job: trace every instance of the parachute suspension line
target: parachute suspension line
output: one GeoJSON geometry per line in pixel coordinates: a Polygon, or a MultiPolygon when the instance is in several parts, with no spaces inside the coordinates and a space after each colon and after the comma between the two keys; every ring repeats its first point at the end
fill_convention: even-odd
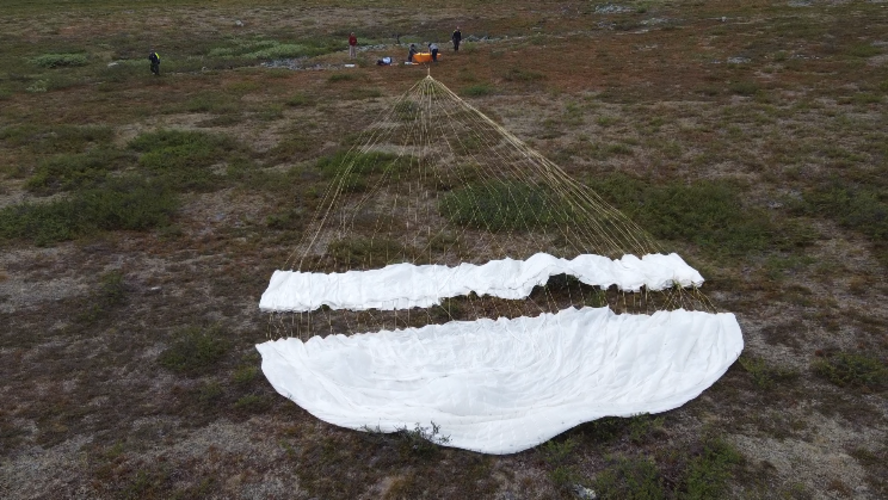
{"type": "MultiPolygon", "coordinates": [[[[321,177],[329,178],[314,215],[286,261],[286,269],[323,274],[376,270],[391,264],[441,265],[453,268],[464,263],[479,265],[508,258],[523,260],[541,252],[568,260],[584,255],[598,255],[617,260],[627,255],[639,257],[662,252],[654,238],[596,193],[570,177],[564,170],[431,76],[429,67],[427,75],[378,113],[378,117],[348,147],[319,168],[321,177]]],[[[567,306],[606,305],[617,311],[648,313],[679,308],[714,311],[714,306],[698,288],[668,287],[660,292],[643,287],[634,292],[590,287],[570,277],[553,277],[548,286],[518,301],[473,294],[450,298],[423,311],[397,311],[398,307],[352,311],[324,309],[318,317],[317,312],[285,313],[274,332],[280,334],[294,329],[307,336],[371,330],[382,325],[396,328],[462,319],[509,317],[555,312],[567,306]]]]}

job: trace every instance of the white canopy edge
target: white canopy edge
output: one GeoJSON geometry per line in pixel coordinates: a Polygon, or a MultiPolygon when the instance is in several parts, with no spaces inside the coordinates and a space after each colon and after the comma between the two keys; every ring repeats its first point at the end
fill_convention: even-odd
{"type": "Polygon", "coordinates": [[[740,328],[733,313],[714,314],[681,310],[656,312],[652,315],[615,314],[607,308],[566,309],[555,314],[495,320],[485,319],[349,336],[314,337],[304,343],[292,337],[256,345],[262,356],[262,370],[276,391],[326,422],[357,430],[378,429],[385,432],[436,424],[450,446],[492,454],[509,454],[531,448],[577,425],[608,416],[626,417],[644,413],[656,413],[674,409],[693,399],[719,379],[740,354],[744,346],[740,328]]]}
{"type": "Polygon", "coordinates": [[[700,273],[686,263],[676,254],[649,254],[640,258],[628,254],[617,260],[587,253],[568,261],[545,253],[538,253],[526,260],[502,259],[479,265],[465,263],[455,267],[440,265],[417,265],[406,263],[389,265],[381,269],[328,274],[278,270],[273,273],[268,287],[261,297],[259,308],[264,311],[308,312],[326,305],[333,309],[364,310],[390,310],[428,307],[439,304],[443,299],[476,293],[506,299],[521,299],[527,297],[536,285],[544,285],[551,276],[562,274],[571,275],[588,285],[606,288],[615,285],[621,290],[636,292],[645,287],[649,290],[662,290],[678,285],[682,287],[700,287],[704,281],[700,273]]]}

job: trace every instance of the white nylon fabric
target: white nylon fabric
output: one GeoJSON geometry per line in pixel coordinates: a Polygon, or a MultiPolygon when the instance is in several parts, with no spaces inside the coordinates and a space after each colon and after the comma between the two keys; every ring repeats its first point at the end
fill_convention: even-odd
{"type": "Polygon", "coordinates": [[[372,309],[385,310],[424,308],[439,304],[446,298],[467,295],[472,292],[507,299],[521,299],[527,297],[536,285],[544,285],[552,275],[566,274],[574,276],[584,284],[606,288],[615,285],[621,290],[637,292],[643,286],[650,290],[663,290],[678,284],[683,287],[701,286],[704,280],[698,271],[687,264],[676,254],[649,254],[640,258],[627,254],[617,261],[599,255],[585,254],[568,261],[545,253],[538,253],[526,260],[502,259],[479,265],[465,263],[458,266],[396,264],[375,270],[325,274],[290,271],[275,271],[260,301],[260,309],[264,311],[308,312],[325,305],[333,309],[366,310],[372,309]]]}
{"type": "Polygon", "coordinates": [[[663,412],[682,405],[713,384],[739,356],[744,346],[740,328],[733,313],[714,314],[681,310],[656,312],[652,315],[617,315],[607,308],[568,309],[535,317],[489,319],[349,336],[314,337],[304,343],[295,337],[256,345],[262,356],[262,370],[274,388],[323,421],[357,430],[369,428],[390,432],[406,427],[438,425],[442,436],[450,436],[449,446],[491,454],[509,454],[531,448],[579,424],[603,417],[663,412]]]}

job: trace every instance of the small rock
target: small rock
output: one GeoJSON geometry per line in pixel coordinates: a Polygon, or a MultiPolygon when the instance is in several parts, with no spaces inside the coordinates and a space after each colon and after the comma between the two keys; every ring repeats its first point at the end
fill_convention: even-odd
{"type": "Polygon", "coordinates": [[[598,498],[596,493],[591,489],[578,484],[574,484],[573,487],[574,493],[582,500],[595,500],[598,498]]]}
{"type": "Polygon", "coordinates": [[[236,20],[234,24],[238,27],[243,27],[244,25],[244,23],[240,20],[236,20]]]}
{"type": "Polygon", "coordinates": [[[608,4],[599,5],[595,7],[595,13],[599,14],[603,14],[624,13],[633,10],[628,7],[624,6],[616,5],[608,3],[608,4]]]}

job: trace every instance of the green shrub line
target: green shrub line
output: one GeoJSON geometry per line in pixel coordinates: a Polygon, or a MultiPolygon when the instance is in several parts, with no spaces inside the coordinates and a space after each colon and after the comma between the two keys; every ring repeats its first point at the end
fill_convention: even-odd
{"type": "Polygon", "coordinates": [[[412,164],[412,159],[409,157],[380,152],[361,153],[353,150],[340,151],[332,155],[324,157],[317,161],[316,167],[323,177],[329,179],[335,179],[336,187],[345,193],[361,192],[367,189],[368,177],[375,175],[384,175],[395,178],[407,172],[412,164]]]}
{"type": "Polygon", "coordinates": [[[811,230],[800,225],[788,223],[777,224],[765,210],[746,207],[742,204],[743,190],[732,181],[697,181],[689,184],[678,181],[656,184],[622,174],[614,174],[588,180],[587,185],[642,227],[659,239],[694,244],[710,255],[721,257],[739,257],[768,250],[789,251],[809,245],[813,242],[815,235],[811,230]]]}
{"type": "Polygon", "coordinates": [[[610,465],[596,476],[592,482],[592,488],[602,499],[651,500],[659,499],[702,500],[722,498],[728,490],[728,484],[738,466],[743,463],[743,456],[729,444],[719,438],[708,437],[699,445],[702,449],[695,451],[672,450],[663,456],[650,457],[616,456],[609,459],[610,465]],[[677,465],[677,470],[673,464],[668,482],[661,468],[670,463],[677,465]]]}
{"type": "Polygon", "coordinates": [[[388,264],[394,263],[403,260],[410,249],[395,241],[382,238],[365,239],[361,237],[332,241],[328,247],[328,254],[333,261],[333,265],[347,269],[362,268],[366,269],[383,267],[388,264]]]}
{"type": "Polygon", "coordinates": [[[885,189],[878,186],[836,178],[832,178],[805,192],[800,200],[790,200],[789,205],[794,214],[833,220],[842,227],[855,231],[863,235],[872,243],[875,257],[884,267],[888,267],[888,196],[885,189]]]}
{"type": "Polygon", "coordinates": [[[87,148],[92,145],[109,145],[115,133],[112,128],[107,126],[79,126],[71,125],[39,126],[28,124],[19,125],[3,127],[0,131],[0,141],[11,147],[24,147],[36,153],[50,154],[71,153],[84,153],[87,148]]]}
{"type": "Polygon", "coordinates": [[[84,66],[88,64],[88,55],[83,53],[68,53],[64,54],[45,54],[34,58],[30,61],[36,65],[45,68],[76,67],[79,66],[84,66]]]}
{"type": "Polygon", "coordinates": [[[80,188],[96,186],[106,179],[109,172],[113,170],[120,170],[133,160],[133,156],[126,152],[114,149],[100,148],[81,154],[62,154],[45,160],[39,164],[35,172],[25,183],[25,189],[38,194],[50,194],[62,191],[71,191],[80,188]]]}
{"type": "Polygon", "coordinates": [[[177,373],[192,377],[204,374],[212,370],[226,356],[230,349],[230,343],[223,338],[221,329],[217,326],[206,328],[190,326],[176,332],[171,343],[157,358],[161,366],[177,373]]]}
{"type": "Polygon", "coordinates": [[[576,223],[579,217],[571,207],[564,204],[559,195],[544,187],[516,182],[497,181],[485,183],[477,183],[446,193],[439,202],[439,210],[442,215],[454,224],[495,232],[504,230],[525,231],[565,224],[576,223]]]}
{"type": "Polygon", "coordinates": [[[313,57],[341,50],[341,45],[332,40],[328,40],[297,42],[282,42],[275,40],[257,40],[246,42],[237,42],[232,45],[212,48],[205,54],[211,58],[230,58],[235,57],[254,60],[290,59],[292,58],[313,57]]]}
{"type": "Polygon", "coordinates": [[[203,191],[215,189],[224,178],[213,171],[214,166],[225,166],[228,171],[235,172],[251,168],[253,162],[246,149],[236,142],[225,136],[198,131],[162,130],[141,135],[129,143],[129,148],[142,154],[138,159],[138,164],[148,175],[161,180],[177,191],[203,191]]]}
{"type": "Polygon", "coordinates": [[[822,378],[840,387],[845,387],[860,390],[864,392],[870,392],[879,391],[888,388],[888,364],[883,360],[860,353],[842,351],[825,358],[815,360],[812,364],[813,372],[822,378]]]}
{"type": "Polygon", "coordinates": [[[798,214],[829,218],[838,222],[842,226],[860,232],[875,242],[888,242],[888,195],[884,190],[874,186],[859,185],[837,178],[833,178],[819,186],[804,193],[801,203],[796,203],[794,208],[798,214]]]}
{"type": "Polygon", "coordinates": [[[17,240],[32,241],[40,247],[84,236],[100,230],[133,230],[142,231],[167,225],[178,206],[178,197],[163,184],[150,182],[137,177],[130,176],[114,179],[102,187],[79,191],[68,197],[46,203],[27,203],[0,208],[0,240],[17,240]]]}
{"type": "Polygon", "coordinates": [[[496,90],[494,86],[488,83],[480,83],[464,88],[461,93],[466,96],[473,97],[480,97],[494,94],[496,90]]]}

